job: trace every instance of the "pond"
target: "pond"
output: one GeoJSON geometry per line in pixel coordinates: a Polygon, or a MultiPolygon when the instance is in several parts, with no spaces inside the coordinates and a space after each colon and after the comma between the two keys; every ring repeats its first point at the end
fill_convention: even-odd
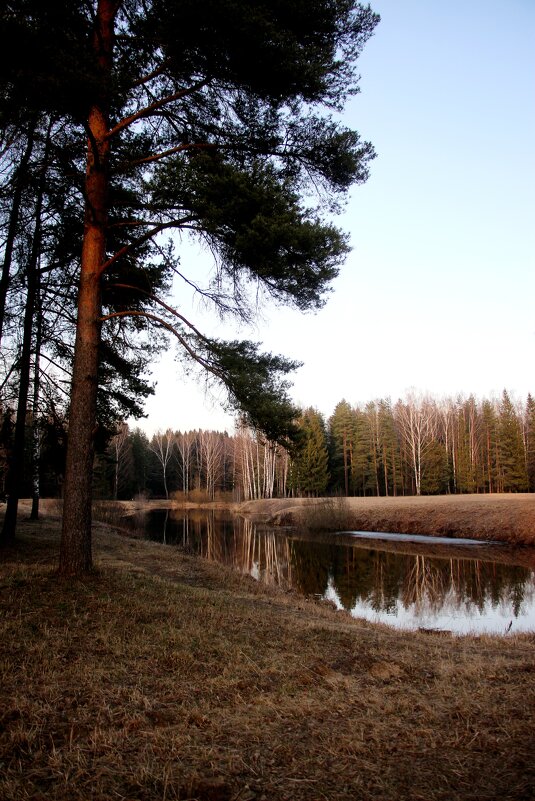
{"type": "Polygon", "coordinates": [[[356,617],[408,629],[444,630],[454,633],[511,633],[535,630],[535,550],[515,549],[499,544],[364,532],[310,534],[256,524],[229,513],[159,509],[129,517],[129,526],[140,535],[228,565],[261,581],[297,591],[305,596],[325,599],[356,617]]]}

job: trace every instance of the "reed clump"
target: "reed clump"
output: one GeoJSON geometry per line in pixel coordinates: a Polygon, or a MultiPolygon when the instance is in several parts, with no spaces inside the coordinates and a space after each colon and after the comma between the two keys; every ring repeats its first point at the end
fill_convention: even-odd
{"type": "Polygon", "coordinates": [[[293,521],[298,529],[305,529],[309,531],[322,531],[326,532],[341,531],[350,528],[352,521],[351,513],[347,498],[344,497],[320,498],[317,502],[309,505],[302,505],[294,515],[293,521]]]}

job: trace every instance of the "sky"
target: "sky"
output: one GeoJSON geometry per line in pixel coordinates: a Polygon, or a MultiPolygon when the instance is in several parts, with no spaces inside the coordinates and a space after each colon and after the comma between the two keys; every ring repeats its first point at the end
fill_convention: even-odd
{"type": "MultiPolygon", "coordinates": [[[[352,188],[347,206],[335,223],[350,234],[351,249],[323,309],[312,314],[266,304],[255,326],[238,330],[213,318],[192,298],[192,312],[201,330],[230,340],[237,336],[263,343],[261,348],[305,363],[292,376],[291,398],[301,407],[314,407],[328,418],[342,398],[355,405],[379,398],[399,399],[412,391],[439,398],[473,394],[479,398],[499,397],[505,387],[518,402],[535,391],[534,362],[535,332],[535,0],[371,0],[371,6],[382,18],[359,60],[360,92],[350,103],[341,119],[374,145],[377,154],[367,184],[352,188]]],[[[156,394],[146,403],[147,419],[135,422],[150,435],[159,428],[233,430],[233,416],[223,411],[224,392],[206,391],[203,381],[187,377],[172,348],[153,367],[156,394]]],[[[211,270],[207,255],[189,245],[183,251],[183,265],[211,270]]]]}

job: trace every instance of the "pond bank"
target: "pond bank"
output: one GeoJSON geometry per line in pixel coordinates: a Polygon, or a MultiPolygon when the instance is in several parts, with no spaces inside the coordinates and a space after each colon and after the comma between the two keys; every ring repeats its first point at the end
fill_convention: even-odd
{"type": "Polygon", "coordinates": [[[481,540],[496,540],[516,545],[535,545],[535,494],[531,493],[507,494],[409,497],[317,499],[278,499],[249,502],[240,505],[239,512],[273,524],[307,525],[315,519],[319,522],[333,520],[338,528],[368,531],[394,532],[412,534],[466,537],[481,540]]]}
{"type": "Polygon", "coordinates": [[[282,525],[300,526],[317,529],[374,531],[475,538],[479,540],[495,540],[515,545],[535,545],[535,493],[512,494],[384,497],[348,498],[295,498],[256,500],[239,503],[225,503],[201,504],[162,500],[140,501],[121,501],[117,503],[126,514],[144,510],[170,507],[197,509],[202,508],[225,509],[241,515],[255,522],[263,522],[273,526],[282,525]]]}

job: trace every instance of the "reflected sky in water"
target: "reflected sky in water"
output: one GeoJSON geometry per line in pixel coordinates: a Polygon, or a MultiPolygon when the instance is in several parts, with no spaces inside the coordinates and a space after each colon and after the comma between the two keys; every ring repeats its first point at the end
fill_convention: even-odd
{"type": "MultiPolygon", "coordinates": [[[[458,634],[506,633],[533,632],[535,628],[534,586],[532,577],[529,597],[517,608],[508,600],[499,603],[487,598],[480,607],[470,603],[460,604],[453,588],[444,596],[441,604],[423,602],[404,605],[398,598],[394,608],[375,610],[367,601],[357,601],[350,611],[352,615],[376,623],[383,623],[402,629],[435,629],[452,632],[458,634]]],[[[344,608],[332,581],[325,595],[326,599],[331,600],[339,610],[344,608]]]]}
{"type": "Polygon", "coordinates": [[[511,549],[504,546],[458,546],[421,542],[378,541],[334,534],[309,536],[289,530],[271,529],[231,515],[204,511],[185,514],[180,510],[156,510],[130,519],[130,526],[143,536],[177,546],[191,553],[226,564],[263,582],[295,590],[304,595],[329,599],[337,608],[349,611],[353,616],[402,628],[440,629],[460,634],[467,633],[535,631],[535,552],[530,549],[511,549]]]}

